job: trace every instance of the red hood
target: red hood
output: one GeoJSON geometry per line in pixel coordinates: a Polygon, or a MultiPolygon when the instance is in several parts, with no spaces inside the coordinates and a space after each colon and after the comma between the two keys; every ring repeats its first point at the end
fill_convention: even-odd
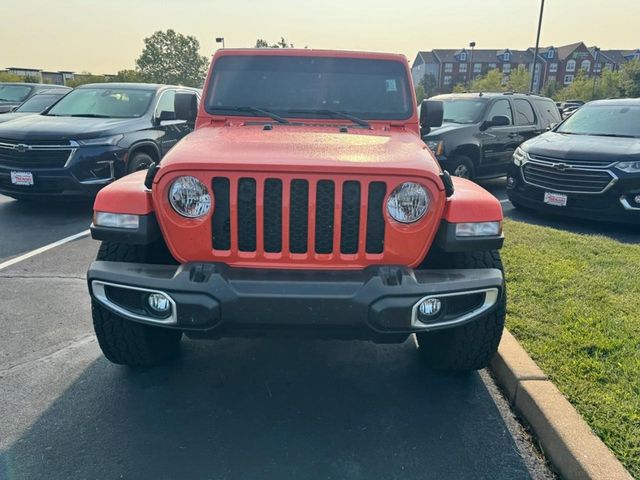
{"type": "Polygon", "coordinates": [[[440,172],[439,166],[424,143],[413,132],[376,129],[368,130],[352,128],[348,133],[339,133],[336,127],[313,126],[284,126],[274,125],[273,130],[264,130],[261,125],[250,126],[202,127],[190,134],[171,150],[163,160],[159,177],[169,172],[185,170],[213,170],[294,172],[299,171],[319,173],[341,173],[426,176],[432,178],[437,177],[440,172]]]}

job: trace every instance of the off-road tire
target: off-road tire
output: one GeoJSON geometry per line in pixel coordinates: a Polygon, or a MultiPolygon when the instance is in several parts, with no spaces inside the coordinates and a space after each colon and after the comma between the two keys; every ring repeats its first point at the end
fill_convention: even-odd
{"type": "MultiPolygon", "coordinates": [[[[124,319],[93,300],[92,305],[92,315],[95,332],[101,349],[107,359],[116,364],[138,367],[152,366],[175,357],[179,352],[179,346],[182,335],[182,331],[142,324],[124,319]]],[[[153,254],[147,246],[125,244],[110,242],[102,242],[96,260],[136,263],[145,263],[153,254]]]]}
{"type": "MultiPolygon", "coordinates": [[[[458,327],[416,334],[420,359],[429,367],[437,370],[460,371],[478,370],[487,367],[498,348],[504,327],[506,308],[506,289],[495,310],[491,313],[458,327]]],[[[495,268],[504,270],[498,250],[441,254],[432,265],[438,268],[466,269],[475,268],[495,268]]]]}
{"type": "Polygon", "coordinates": [[[127,166],[127,173],[130,174],[139,171],[148,169],[155,160],[151,156],[146,153],[138,152],[133,155],[129,160],[127,166]]]}
{"type": "Polygon", "coordinates": [[[475,167],[472,160],[468,157],[463,155],[455,155],[446,165],[448,170],[451,175],[460,177],[465,178],[470,180],[474,180],[476,172],[475,171],[475,167]],[[467,173],[466,175],[462,175],[460,171],[463,167],[467,173]]]}

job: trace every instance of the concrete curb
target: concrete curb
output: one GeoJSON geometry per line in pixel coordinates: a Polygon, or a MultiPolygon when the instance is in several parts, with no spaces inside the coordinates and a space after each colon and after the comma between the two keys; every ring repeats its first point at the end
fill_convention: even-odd
{"type": "Polygon", "coordinates": [[[634,480],[604,443],[599,439],[569,402],[553,384],[510,333],[505,329],[498,351],[491,364],[490,368],[497,382],[503,389],[512,406],[531,428],[547,457],[562,477],[568,480],[634,480]]]}

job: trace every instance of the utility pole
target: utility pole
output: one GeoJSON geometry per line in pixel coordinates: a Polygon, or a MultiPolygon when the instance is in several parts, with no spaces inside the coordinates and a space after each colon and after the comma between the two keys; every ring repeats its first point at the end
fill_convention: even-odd
{"type": "Polygon", "coordinates": [[[539,16],[537,33],[535,49],[534,54],[533,65],[531,74],[530,93],[534,93],[534,82],[536,74],[537,58],[538,57],[539,45],[541,30],[545,0],[541,0],[541,4],[539,16]]]}
{"type": "Polygon", "coordinates": [[[599,46],[594,48],[594,53],[595,61],[593,69],[593,78],[592,95],[591,100],[593,100],[595,96],[596,81],[600,71],[599,68],[599,58],[600,50],[599,46]]]}
{"type": "Polygon", "coordinates": [[[471,83],[469,80],[470,77],[472,82],[473,80],[473,71],[472,73],[473,66],[473,62],[474,46],[475,48],[477,42],[473,41],[469,43],[469,48],[470,46],[471,50],[469,65],[467,69],[466,82],[466,89],[468,90],[470,86],[470,82],[471,83]]]}

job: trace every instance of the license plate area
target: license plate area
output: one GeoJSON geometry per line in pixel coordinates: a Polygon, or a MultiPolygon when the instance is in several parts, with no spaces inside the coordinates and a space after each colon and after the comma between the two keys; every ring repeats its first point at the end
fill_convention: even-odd
{"type": "Polygon", "coordinates": [[[10,171],[11,180],[11,184],[19,186],[34,186],[34,178],[32,172],[17,171],[10,171]]]}
{"type": "Polygon", "coordinates": [[[560,207],[565,207],[567,204],[568,197],[564,194],[555,193],[551,192],[544,192],[544,203],[550,205],[560,207]]]}

